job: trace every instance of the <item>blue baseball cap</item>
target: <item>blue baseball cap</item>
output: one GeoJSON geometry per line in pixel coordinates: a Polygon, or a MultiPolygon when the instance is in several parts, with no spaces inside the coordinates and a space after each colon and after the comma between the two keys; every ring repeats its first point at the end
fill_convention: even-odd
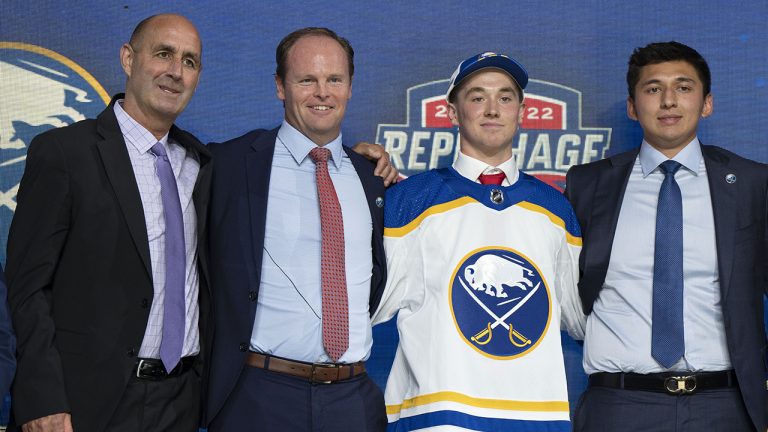
{"type": "Polygon", "coordinates": [[[528,83],[528,74],[524,67],[517,61],[505,55],[492,52],[485,52],[471,57],[461,62],[454,72],[451,78],[450,85],[446,94],[446,99],[449,99],[452,92],[463,80],[471,74],[481,69],[488,68],[497,68],[509,74],[518,85],[522,91],[528,83]]]}

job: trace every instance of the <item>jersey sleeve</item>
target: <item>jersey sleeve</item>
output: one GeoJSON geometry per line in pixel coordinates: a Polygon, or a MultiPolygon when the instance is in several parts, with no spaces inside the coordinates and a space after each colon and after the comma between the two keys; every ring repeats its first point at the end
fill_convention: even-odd
{"type": "Polygon", "coordinates": [[[569,335],[575,339],[584,339],[586,319],[579,296],[577,283],[579,275],[578,262],[582,246],[582,241],[576,217],[571,210],[566,226],[562,243],[557,253],[556,270],[557,279],[556,288],[561,310],[561,328],[568,331],[569,335]]]}

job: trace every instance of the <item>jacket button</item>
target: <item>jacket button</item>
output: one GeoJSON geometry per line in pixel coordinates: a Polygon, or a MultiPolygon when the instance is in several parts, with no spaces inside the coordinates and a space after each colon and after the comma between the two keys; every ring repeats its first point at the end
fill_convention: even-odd
{"type": "Polygon", "coordinates": [[[249,300],[251,301],[255,301],[257,298],[257,293],[255,291],[251,291],[249,294],[249,300]]]}
{"type": "Polygon", "coordinates": [[[134,357],[136,354],[136,352],[134,348],[129,348],[126,353],[128,357],[134,357]]]}
{"type": "Polygon", "coordinates": [[[244,343],[240,343],[239,348],[240,351],[242,352],[246,352],[248,349],[248,344],[243,342],[244,343]]]}
{"type": "Polygon", "coordinates": [[[141,307],[144,309],[148,308],[149,304],[149,303],[148,299],[144,298],[141,302],[141,307]]]}

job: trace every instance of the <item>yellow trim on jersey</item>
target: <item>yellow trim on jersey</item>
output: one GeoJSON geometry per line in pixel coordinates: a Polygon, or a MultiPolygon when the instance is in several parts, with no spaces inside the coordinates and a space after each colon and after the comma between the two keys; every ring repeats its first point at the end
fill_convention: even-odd
{"type": "Polygon", "coordinates": [[[35,45],[18,42],[6,42],[0,41],[0,49],[14,49],[23,50],[43,55],[59,62],[68,67],[82,77],[96,92],[106,105],[110,103],[110,97],[99,82],[87,71],[82,67],[68,58],[54,51],[35,45]]]}
{"type": "Polygon", "coordinates": [[[475,199],[468,196],[464,196],[455,200],[430,207],[409,223],[402,227],[396,228],[384,228],[384,236],[389,237],[400,237],[404,236],[419,226],[424,219],[429,216],[445,212],[462,206],[468,204],[477,202],[475,199]]]}
{"type": "MultiPolygon", "coordinates": [[[[384,228],[384,237],[402,237],[417,228],[426,217],[437,214],[449,211],[464,205],[478,202],[473,198],[468,196],[464,196],[455,200],[440,204],[429,208],[409,223],[399,228],[384,228]]],[[[543,207],[526,201],[521,201],[515,205],[547,216],[553,224],[562,228],[565,233],[568,243],[577,246],[582,246],[582,239],[569,233],[562,219],[543,207]]]]}
{"type": "Polygon", "coordinates": [[[540,213],[548,217],[552,223],[562,228],[565,232],[568,243],[577,246],[582,246],[582,241],[581,237],[574,236],[568,232],[564,222],[562,219],[543,207],[526,201],[521,201],[515,205],[519,206],[528,210],[540,213]]]}
{"type": "Polygon", "coordinates": [[[417,396],[413,398],[405,400],[400,405],[387,405],[386,408],[387,415],[398,414],[401,410],[438,402],[455,402],[474,407],[495,409],[499,410],[520,411],[551,412],[569,412],[569,405],[568,401],[521,401],[479,398],[474,397],[455,392],[445,391],[417,396]]]}

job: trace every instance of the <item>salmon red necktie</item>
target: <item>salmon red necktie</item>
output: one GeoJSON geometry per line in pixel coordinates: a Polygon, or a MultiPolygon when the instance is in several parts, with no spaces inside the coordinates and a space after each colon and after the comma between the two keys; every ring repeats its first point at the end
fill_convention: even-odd
{"type": "Polygon", "coordinates": [[[480,174],[479,179],[480,183],[486,185],[488,184],[493,185],[501,185],[505,177],[505,172],[500,172],[495,174],[480,174]]]}
{"type": "Polygon", "coordinates": [[[343,220],[339,201],[328,171],[329,150],[321,147],[317,147],[310,151],[310,156],[316,165],[316,178],[321,224],[321,274],[322,296],[322,324],[323,344],[330,358],[335,362],[348,350],[348,305],[345,268],[344,233],[343,220]]]}

